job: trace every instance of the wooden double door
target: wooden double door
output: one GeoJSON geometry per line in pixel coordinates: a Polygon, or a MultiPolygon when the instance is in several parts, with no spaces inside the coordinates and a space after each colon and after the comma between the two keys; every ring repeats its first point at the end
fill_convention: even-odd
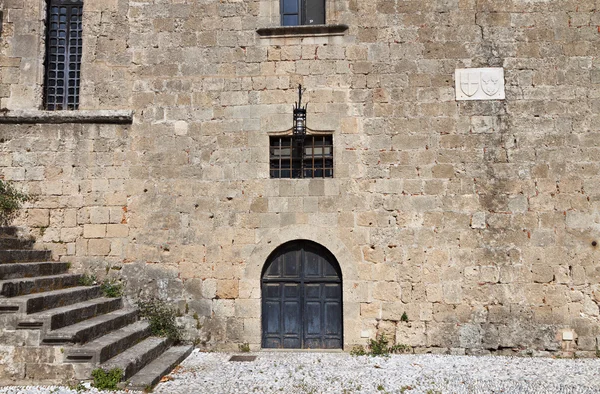
{"type": "Polygon", "coordinates": [[[343,347],[342,289],[342,278],[339,266],[333,255],[324,247],[309,241],[294,241],[281,246],[270,256],[263,270],[262,281],[262,348],[314,349],[338,349],[343,347]]]}

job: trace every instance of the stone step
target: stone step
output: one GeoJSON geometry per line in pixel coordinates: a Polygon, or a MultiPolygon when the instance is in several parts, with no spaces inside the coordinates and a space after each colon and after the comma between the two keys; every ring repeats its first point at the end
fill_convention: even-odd
{"type": "Polygon", "coordinates": [[[47,291],[43,293],[33,294],[9,298],[0,298],[0,313],[24,313],[29,314],[44,311],[50,309],[73,304],[91,299],[100,297],[102,293],[99,286],[79,286],[66,289],[47,291]]]}
{"type": "Polygon", "coordinates": [[[0,250],[0,264],[14,263],[23,262],[40,262],[49,260],[51,257],[51,251],[41,250],[0,250]]]}
{"type": "Polygon", "coordinates": [[[63,262],[36,262],[32,263],[20,263],[0,264],[0,280],[33,277],[51,275],[57,275],[68,271],[70,264],[63,262]]]}
{"type": "Polygon", "coordinates": [[[191,345],[187,345],[183,346],[173,346],[143,368],[129,379],[129,383],[125,388],[132,390],[138,390],[142,391],[154,387],[160,380],[164,376],[173,370],[173,368],[179,364],[190,355],[194,347],[191,345]]]}
{"type": "Polygon", "coordinates": [[[44,276],[27,278],[23,278],[4,280],[0,280],[0,296],[9,297],[13,297],[61,289],[78,286],[81,275],[77,274],[59,274],[61,275],[44,276]]]}
{"type": "Polygon", "coordinates": [[[0,226],[0,237],[13,237],[15,238],[19,236],[18,234],[19,232],[19,228],[14,226],[0,226]]]}
{"type": "Polygon", "coordinates": [[[138,309],[121,309],[116,311],[111,312],[85,320],[75,324],[46,332],[41,343],[48,345],[52,345],[74,343],[85,343],[102,336],[110,332],[121,328],[127,325],[135,322],[138,318],[138,309]]]}
{"type": "Polygon", "coordinates": [[[32,294],[9,298],[0,298],[0,313],[23,313],[30,314],[73,304],[91,299],[100,297],[101,293],[100,286],[81,286],[70,288],[50,291],[37,294],[32,294]]]}
{"type": "Polygon", "coordinates": [[[16,329],[45,329],[45,331],[54,330],[81,322],[85,320],[117,310],[123,307],[121,298],[109,298],[101,297],[70,305],[28,315],[17,320],[16,329]]]}
{"type": "Polygon", "coordinates": [[[128,379],[161,354],[169,347],[172,341],[167,338],[161,337],[149,337],[132,347],[119,354],[106,362],[99,366],[106,371],[116,368],[120,369],[124,372],[123,381],[128,379]]]}
{"type": "Polygon", "coordinates": [[[81,346],[74,346],[65,349],[65,361],[73,363],[102,363],[121,353],[149,336],[151,332],[149,323],[146,321],[138,321],[98,338],[81,346]]]}
{"type": "Polygon", "coordinates": [[[0,250],[10,250],[31,249],[36,241],[32,239],[16,238],[9,238],[0,236],[0,250]]]}

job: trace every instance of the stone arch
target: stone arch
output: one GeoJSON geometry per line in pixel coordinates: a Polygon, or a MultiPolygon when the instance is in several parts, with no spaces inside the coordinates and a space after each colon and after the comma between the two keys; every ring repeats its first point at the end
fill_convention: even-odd
{"type": "Polygon", "coordinates": [[[263,267],[272,253],[280,246],[293,240],[306,240],[314,242],[326,248],[336,259],[340,267],[343,279],[343,315],[344,349],[360,342],[360,305],[355,294],[355,284],[359,281],[356,261],[349,249],[334,233],[333,229],[325,229],[306,225],[280,229],[275,228],[263,234],[257,242],[246,262],[246,266],[241,277],[240,301],[247,305],[245,317],[252,319],[254,325],[245,338],[251,343],[260,344],[262,331],[261,324],[261,279],[263,267]]]}
{"type": "Polygon", "coordinates": [[[342,241],[334,235],[332,230],[316,228],[312,226],[304,226],[298,227],[294,226],[293,228],[277,229],[273,229],[266,234],[257,242],[246,263],[246,267],[244,271],[243,280],[252,280],[259,284],[261,277],[262,269],[269,256],[281,245],[291,241],[303,239],[317,243],[324,247],[333,254],[341,268],[342,274],[345,281],[353,281],[358,280],[358,276],[355,262],[350,251],[342,241]]]}

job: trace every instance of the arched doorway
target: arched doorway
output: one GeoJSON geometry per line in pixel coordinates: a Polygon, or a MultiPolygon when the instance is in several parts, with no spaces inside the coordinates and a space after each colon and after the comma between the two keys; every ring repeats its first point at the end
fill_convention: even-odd
{"type": "Polygon", "coordinates": [[[275,250],[268,258],[263,269],[261,282],[262,294],[262,348],[319,349],[342,349],[343,341],[342,296],[342,277],[340,268],[334,256],[325,247],[310,241],[300,240],[286,243],[275,250]]]}

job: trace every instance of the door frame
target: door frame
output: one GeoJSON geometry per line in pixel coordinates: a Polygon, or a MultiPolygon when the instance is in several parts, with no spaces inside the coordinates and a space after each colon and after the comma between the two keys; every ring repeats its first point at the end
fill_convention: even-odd
{"type": "MultiPolygon", "coordinates": [[[[335,256],[324,246],[314,241],[303,239],[299,239],[286,242],[273,250],[265,261],[261,271],[260,283],[261,305],[261,348],[274,349],[265,347],[267,338],[265,330],[267,317],[265,308],[266,284],[277,283],[280,288],[280,292],[284,291],[286,284],[299,284],[300,324],[300,348],[284,348],[287,349],[305,349],[305,343],[308,327],[308,321],[305,317],[306,299],[306,294],[307,285],[314,284],[337,284],[339,291],[339,306],[340,320],[339,324],[340,336],[339,350],[344,348],[344,285],[342,269],[335,256]],[[298,249],[299,271],[298,277],[266,278],[267,270],[275,261],[278,257],[298,249]],[[329,263],[335,271],[336,278],[323,276],[313,279],[305,277],[304,266],[306,259],[306,252],[310,250],[329,263]]],[[[319,320],[322,325],[326,324],[324,310],[320,310],[321,316],[319,320]]],[[[320,340],[325,341],[326,333],[321,333],[320,340]]],[[[310,348],[326,350],[331,348],[324,347],[322,342],[321,348],[310,348]]],[[[320,293],[319,299],[323,302],[325,295],[320,293]]],[[[324,291],[324,287],[320,287],[320,292],[324,291]]],[[[278,298],[285,299],[283,294],[278,298]]],[[[283,319],[283,315],[279,317],[283,319]]]]}

